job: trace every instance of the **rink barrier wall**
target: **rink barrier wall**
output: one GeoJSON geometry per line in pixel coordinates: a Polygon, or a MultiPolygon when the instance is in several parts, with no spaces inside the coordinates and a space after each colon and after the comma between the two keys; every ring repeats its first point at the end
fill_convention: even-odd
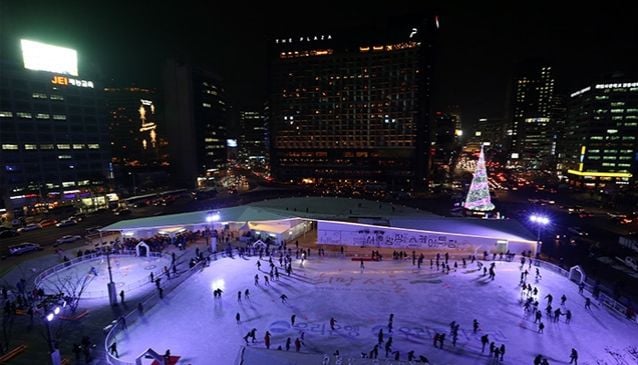
{"type": "MultiPolygon", "coordinates": [[[[41,288],[41,284],[52,274],[69,269],[80,264],[88,261],[100,259],[107,256],[103,253],[92,253],[55,265],[40,272],[34,279],[34,284],[37,289],[41,288]]],[[[123,290],[127,292],[131,291],[140,287],[146,283],[150,283],[150,279],[144,278],[117,288],[119,290],[123,290]]],[[[83,298],[99,298],[108,297],[108,291],[106,290],[92,291],[85,291],[81,294],[83,298]]],[[[121,257],[127,257],[136,256],[136,250],[122,250],[109,255],[114,258],[121,257]]],[[[171,258],[158,252],[149,252],[147,256],[154,257],[164,257],[171,261],[171,258]]],[[[155,272],[153,272],[156,277],[166,276],[165,275],[161,267],[155,272]]]]}
{"type": "MultiPolygon", "coordinates": [[[[104,347],[107,363],[113,365],[136,365],[136,362],[125,361],[110,354],[108,350],[113,341],[117,342],[120,337],[125,338],[128,336],[125,332],[129,326],[140,320],[145,315],[140,313],[136,305],[136,308],[120,318],[124,318],[124,322],[120,319],[116,319],[104,328],[105,333],[107,331],[104,342],[104,347]]],[[[172,279],[166,280],[167,285],[161,286],[164,290],[163,294],[164,298],[172,292],[195,273],[203,270],[205,261],[200,261],[191,268],[178,274],[177,277],[171,275],[172,279]]],[[[142,302],[144,314],[154,307],[158,303],[162,302],[156,290],[142,302]]],[[[138,356],[142,356],[146,351],[138,356]]],[[[160,354],[164,351],[158,351],[160,354]]]]}

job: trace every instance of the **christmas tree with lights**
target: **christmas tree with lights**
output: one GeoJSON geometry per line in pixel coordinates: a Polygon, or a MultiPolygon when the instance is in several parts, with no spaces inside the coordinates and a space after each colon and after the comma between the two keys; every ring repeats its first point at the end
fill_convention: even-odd
{"type": "Polygon", "coordinates": [[[481,147],[480,154],[476,166],[472,181],[465,201],[464,206],[466,209],[474,211],[492,211],[495,207],[491,202],[491,201],[488,183],[488,178],[485,165],[483,146],[482,144],[481,147]]]}

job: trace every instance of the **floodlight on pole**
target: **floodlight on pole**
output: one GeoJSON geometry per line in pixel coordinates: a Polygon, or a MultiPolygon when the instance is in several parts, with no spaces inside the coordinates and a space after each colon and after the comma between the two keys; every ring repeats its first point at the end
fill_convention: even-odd
{"type": "Polygon", "coordinates": [[[206,216],[206,221],[209,223],[216,222],[220,220],[220,218],[221,218],[219,213],[212,213],[206,216]]]}
{"type": "Polygon", "coordinates": [[[537,240],[536,255],[539,256],[541,252],[541,249],[542,243],[540,239],[541,230],[543,226],[548,225],[550,222],[549,218],[545,216],[534,214],[530,216],[530,221],[531,221],[537,225],[537,240]]]}
{"type": "Polygon", "coordinates": [[[56,307],[53,312],[55,314],[53,315],[57,315],[59,314],[61,309],[59,308],[61,307],[56,307]]]}
{"type": "Polygon", "coordinates": [[[51,322],[54,318],[54,313],[50,313],[48,314],[47,314],[46,318],[48,322],[51,322]]]}

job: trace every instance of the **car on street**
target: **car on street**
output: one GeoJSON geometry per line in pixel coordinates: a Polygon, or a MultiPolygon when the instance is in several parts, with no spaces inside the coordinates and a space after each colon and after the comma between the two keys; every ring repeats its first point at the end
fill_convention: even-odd
{"type": "Polygon", "coordinates": [[[131,210],[127,208],[118,208],[114,210],[114,214],[120,216],[127,215],[131,214],[131,210]]]}
{"type": "Polygon", "coordinates": [[[54,246],[62,245],[61,244],[73,242],[81,239],[82,237],[78,235],[65,235],[56,240],[54,246]]]}
{"type": "Polygon", "coordinates": [[[77,221],[73,219],[69,218],[56,223],[56,227],[63,227],[75,225],[77,224],[77,221]]]}
{"type": "Polygon", "coordinates": [[[41,221],[40,220],[39,224],[41,228],[43,228],[56,225],[57,221],[53,219],[45,219],[41,221]]]}
{"type": "Polygon", "coordinates": [[[16,230],[10,229],[6,229],[8,230],[4,230],[0,231],[0,238],[8,238],[18,236],[19,234],[16,230]]]}
{"type": "Polygon", "coordinates": [[[42,250],[41,246],[39,244],[27,242],[25,242],[20,244],[11,246],[8,248],[9,254],[9,255],[14,256],[20,255],[28,252],[42,250]]]}
{"type": "Polygon", "coordinates": [[[25,226],[20,228],[18,228],[17,232],[21,233],[23,232],[27,232],[43,228],[38,224],[34,223],[30,223],[25,226]]]}
{"type": "Polygon", "coordinates": [[[576,227],[569,227],[568,230],[570,232],[576,234],[580,236],[588,236],[589,234],[589,233],[585,231],[580,227],[574,226],[576,227]]]}

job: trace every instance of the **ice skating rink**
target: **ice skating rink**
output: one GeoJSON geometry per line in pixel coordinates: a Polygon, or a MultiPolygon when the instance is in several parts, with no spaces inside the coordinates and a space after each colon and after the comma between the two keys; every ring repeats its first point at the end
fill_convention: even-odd
{"type": "MultiPolygon", "coordinates": [[[[143,320],[138,321],[117,337],[120,359],[133,363],[136,356],[150,347],[162,354],[169,348],[172,354],[181,356],[180,364],[234,364],[245,334],[252,328],[257,328],[257,341],[249,347],[264,348],[264,335],[267,330],[272,334],[271,351],[260,359],[254,360],[249,364],[303,364],[285,352],[285,343],[288,336],[293,342],[305,332],[301,353],[331,353],[338,349],[347,363],[362,363],[361,352],[369,352],[377,342],[377,332],[382,328],[387,341],[389,313],[394,313],[392,351],[399,351],[401,360],[406,361],[408,350],[427,357],[432,364],[532,364],[535,356],[541,354],[552,364],[568,364],[571,347],[579,352],[578,364],[638,364],[638,325],[611,313],[592,300],[591,311],[584,308],[585,296],[578,294],[578,286],[556,273],[541,269],[542,279],[534,282],[534,266],[530,272],[528,282],[539,289],[538,300],[543,311],[544,333],[538,333],[533,315],[526,315],[522,306],[519,263],[496,261],[496,278],[491,282],[474,263],[445,275],[429,267],[429,259],[419,271],[409,260],[401,261],[366,262],[362,272],[358,263],[345,258],[321,258],[314,255],[301,268],[298,260],[293,260],[293,275],[289,278],[280,267],[281,279],[265,287],[263,278],[269,268],[268,262],[262,259],[261,271],[257,272],[256,257],[217,260],[165,297],[163,301],[147,311],[143,320]],[[562,315],[556,324],[545,315],[546,298],[549,292],[554,297],[553,308],[559,307],[561,295],[566,294],[567,301],[561,312],[570,309],[574,316],[569,324],[562,315]],[[480,337],[485,334],[499,347],[505,343],[506,351],[503,362],[490,360],[488,349],[482,354],[480,337]],[[449,323],[454,321],[460,324],[458,343],[452,347],[449,323]],[[437,332],[446,334],[444,348],[433,347],[433,336],[437,332]],[[213,298],[213,289],[223,288],[222,298],[213,298]],[[481,324],[478,333],[471,331],[474,318],[481,324]],[[330,330],[330,317],[337,319],[335,330],[330,330]],[[280,299],[282,292],[289,297],[284,305],[280,299]],[[253,284],[256,272],[260,275],[259,285],[253,284]],[[291,327],[290,318],[295,313],[296,324],[291,327]],[[250,290],[250,300],[244,297],[245,288],[250,290]],[[237,312],[242,316],[239,324],[234,320],[237,312]],[[242,291],[242,301],[237,300],[237,291],[242,291]],[[275,351],[281,345],[284,351],[275,351]]],[[[382,344],[379,348],[379,359],[386,358],[382,344]]]]}
{"type": "MultiPolygon", "coordinates": [[[[58,287],[69,284],[73,285],[87,278],[87,285],[82,298],[95,298],[108,297],[107,286],[109,280],[107,260],[106,256],[101,256],[90,260],[83,261],[45,277],[41,283],[41,287],[48,293],[58,293],[58,287]],[[91,272],[94,267],[97,275],[91,272]]],[[[150,282],[150,273],[159,274],[163,271],[164,266],[170,266],[171,258],[166,256],[158,257],[142,257],[123,255],[111,255],[110,257],[113,280],[116,284],[117,292],[125,289],[125,294],[138,288],[150,282]]]]}

